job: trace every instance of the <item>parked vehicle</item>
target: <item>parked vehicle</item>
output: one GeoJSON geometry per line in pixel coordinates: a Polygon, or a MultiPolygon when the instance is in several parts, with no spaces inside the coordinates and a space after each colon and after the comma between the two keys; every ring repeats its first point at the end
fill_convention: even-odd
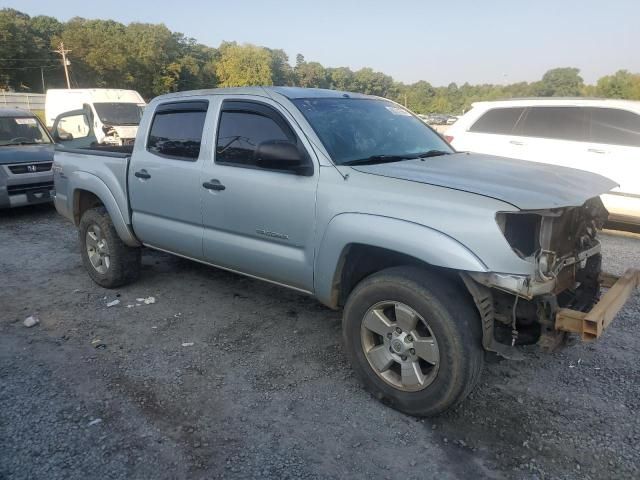
{"type": "Polygon", "coordinates": [[[479,102],[445,133],[457,150],[470,151],[578,168],[607,176],[620,185],[602,197],[611,219],[622,222],[640,224],[640,109],[640,102],[622,100],[576,99],[525,99],[494,102],[479,102]]]}
{"type": "Polygon", "coordinates": [[[55,121],[62,114],[66,114],[58,128],[74,136],[83,135],[90,124],[96,137],[96,141],[101,144],[124,145],[133,143],[145,103],[143,99],[138,92],[132,90],[110,89],[51,89],[46,92],[45,107],[45,114],[47,127],[52,128],[55,121]],[[74,116],[67,116],[67,112],[85,109],[88,124],[78,123],[72,123],[78,118],[74,116]]]}
{"type": "Polygon", "coordinates": [[[49,202],[53,199],[53,185],[52,165],[54,153],[54,145],[46,129],[35,114],[28,111],[12,108],[14,109],[0,109],[0,208],[5,208],[49,202]]]}
{"type": "Polygon", "coordinates": [[[422,116],[429,125],[439,125],[437,126],[451,125],[457,121],[458,117],[452,115],[442,114],[428,114],[430,115],[422,116]]]}
{"type": "MultiPolygon", "coordinates": [[[[349,360],[369,391],[395,408],[414,415],[436,415],[464,399],[476,384],[482,369],[485,349],[509,357],[518,355],[512,344],[538,343],[548,348],[562,345],[569,331],[579,331],[586,340],[596,338],[621,307],[637,279],[632,270],[589,314],[600,293],[600,244],[595,234],[607,215],[598,196],[616,186],[613,181],[592,173],[560,167],[454,151],[440,136],[400,105],[378,97],[319,89],[250,87],[175,93],[156,98],[147,106],[131,153],[59,148],[55,156],[56,209],[78,226],[83,263],[94,282],[111,289],[139,278],[141,247],[145,246],[285,286],[314,296],[330,308],[343,308],[343,340],[349,360]]],[[[293,334],[291,355],[299,342],[293,334]]]]}

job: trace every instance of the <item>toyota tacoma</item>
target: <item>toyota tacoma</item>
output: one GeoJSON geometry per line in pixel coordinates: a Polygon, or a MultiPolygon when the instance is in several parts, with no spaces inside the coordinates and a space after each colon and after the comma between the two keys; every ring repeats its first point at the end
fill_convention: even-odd
{"type": "Polygon", "coordinates": [[[638,284],[638,272],[630,270],[618,279],[602,273],[598,232],[608,215],[598,196],[617,186],[613,181],[594,173],[538,163],[455,151],[449,144],[408,110],[390,100],[348,92],[282,87],[250,87],[173,93],[155,98],[145,110],[133,147],[80,149],[59,146],[54,158],[55,208],[78,227],[82,259],[90,277],[102,287],[115,288],[139,277],[142,247],[156,249],[308,293],[330,308],[342,310],[344,349],[355,371],[375,397],[404,412],[420,416],[436,415],[462,401],[478,382],[486,351],[506,357],[518,357],[518,345],[535,344],[548,351],[565,345],[568,334],[578,334],[585,342],[599,337],[638,284]]]}

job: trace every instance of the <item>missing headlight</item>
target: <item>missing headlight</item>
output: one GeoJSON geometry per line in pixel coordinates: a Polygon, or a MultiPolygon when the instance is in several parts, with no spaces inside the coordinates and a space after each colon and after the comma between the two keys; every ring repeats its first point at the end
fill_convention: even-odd
{"type": "Polygon", "coordinates": [[[496,215],[496,220],[506,239],[511,247],[520,257],[525,258],[529,257],[539,250],[540,246],[539,241],[539,236],[541,220],[541,215],[530,213],[501,212],[496,215]]]}

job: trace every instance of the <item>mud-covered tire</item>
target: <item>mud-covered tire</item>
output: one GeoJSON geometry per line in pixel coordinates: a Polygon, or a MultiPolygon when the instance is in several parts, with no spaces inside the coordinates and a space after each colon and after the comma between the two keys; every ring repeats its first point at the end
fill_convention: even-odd
{"type": "Polygon", "coordinates": [[[115,288],[132,282],[139,278],[141,263],[141,248],[130,247],[123,243],[119,237],[108,213],[104,207],[98,207],[86,210],[81,218],[79,225],[79,239],[83,264],[92,280],[102,287],[109,288],[115,288]],[[95,260],[102,255],[102,259],[95,260]]]}
{"type": "Polygon", "coordinates": [[[478,313],[468,293],[457,283],[439,274],[417,267],[406,266],[389,268],[367,277],[357,285],[348,298],[343,315],[343,340],[350,363],[368,391],[384,403],[407,414],[418,416],[432,416],[437,415],[458,404],[472,391],[480,376],[484,360],[484,353],[481,342],[481,326],[478,313]],[[425,343],[418,349],[417,342],[411,353],[404,351],[397,355],[396,346],[400,349],[407,347],[397,343],[398,339],[405,341],[409,340],[436,343],[433,364],[416,357],[416,350],[423,351],[425,343]],[[411,312],[418,315],[417,328],[427,333],[422,334],[413,329],[414,337],[405,332],[398,334],[400,322],[394,324],[391,320],[411,312]],[[405,366],[410,371],[407,360],[420,370],[416,377],[424,382],[409,383],[409,388],[418,388],[418,391],[407,391],[404,384],[405,366]],[[373,349],[384,345],[380,352],[385,355],[387,349],[397,360],[398,366],[387,358],[381,363],[371,361],[373,349]],[[384,319],[377,327],[383,330],[379,335],[368,328],[372,317],[384,319]],[[369,347],[370,338],[377,338],[376,342],[374,347],[369,347]],[[384,364],[385,370],[374,369],[374,365],[384,364]],[[387,325],[391,326],[391,333],[384,333],[387,325]],[[391,301],[390,310],[382,310],[391,301]]]}

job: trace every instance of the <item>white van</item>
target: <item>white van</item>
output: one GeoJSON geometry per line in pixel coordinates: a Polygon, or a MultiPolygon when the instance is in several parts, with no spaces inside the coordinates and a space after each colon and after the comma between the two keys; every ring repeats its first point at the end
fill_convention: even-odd
{"type": "Polygon", "coordinates": [[[459,119],[445,134],[445,138],[459,151],[470,151],[570,167],[598,173],[617,182],[620,186],[601,198],[609,211],[611,220],[627,223],[640,224],[640,101],[621,100],[545,98],[473,103],[473,108],[459,119]]]}
{"type": "Polygon", "coordinates": [[[51,129],[57,116],[66,112],[84,109],[91,120],[93,129],[98,143],[105,144],[126,145],[132,143],[135,138],[145,103],[139,93],[133,90],[113,89],[50,89],[46,91],[45,108],[46,126],[51,129]]]}

